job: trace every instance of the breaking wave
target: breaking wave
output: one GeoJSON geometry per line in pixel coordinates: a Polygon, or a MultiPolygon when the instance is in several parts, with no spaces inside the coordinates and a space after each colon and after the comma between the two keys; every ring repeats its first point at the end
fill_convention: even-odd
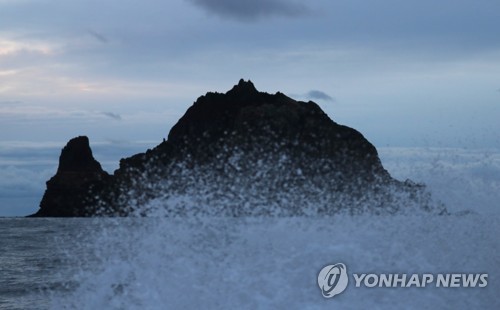
{"type": "MultiPolygon", "coordinates": [[[[100,214],[121,214],[129,216],[263,216],[318,216],[340,214],[352,215],[365,213],[378,214],[414,214],[420,212],[427,212],[437,214],[447,214],[445,206],[438,200],[433,200],[430,193],[423,183],[416,183],[408,179],[401,181],[391,178],[376,159],[353,162],[337,162],[327,158],[309,158],[302,154],[294,154],[290,151],[283,151],[278,145],[271,150],[265,150],[261,152],[234,150],[226,150],[207,160],[194,160],[187,155],[180,160],[170,160],[168,164],[162,163],[162,159],[154,157],[139,168],[124,169],[120,173],[125,176],[117,184],[117,194],[111,200],[101,199],[100,214]]],[[[345,155],[340,157],[345,159],[352,157],[345,155]]]]}
{"type": "MultiPolygon", "coordinates": [[[[433,199],[445,204],[451,215],[441,216],[415,208],[415,212],[376,215],[372,212],[355,215],[337,213],[331,216],[313,215],[308,216],[254,217],[214,216],[202,212],[195,216],[165,217],[165,204],[197,208],[206,203],[203,188],[217,181],[193,178],[195,186],[184,189],[183,195],[162,196],[129,202],[137,214],[148,217],[82,219],[75,228],[86,232],[60,241],[60,253],[69,260],[68,266],[57,275],[73,284],[64,291],[49,291],[48,296],[54,309],[104,309],[225,308],[253,309],[257,308],[328,309],[335,307],[355,309],[373,307],[388,309],[413,308],[498,308],[500,303],[496,295],[500,288],[498,282],[500,259],[500,234],[498,202],[500,198],[500,152],[476,152],[459,150],[381,149],[380,154],[385,167],[396,177],[408,177],[420,182],[426,182],[433,199]],[[410,289],[353,288],[352,284],[340,295],[331,300],[324,299],[316,283],[317,274],[324,265],[343,262],[352,271],[415,273],[444,273],[448,272],[489,273],[490,282],[485,289],[414,288],[410,289]]],[[[281,204],[308,201],[308,208],[318,208],[324,193],[315,196],[290,190],[292,194],[281,204]]],[[[232,191],[230,195],[221,191],[221,200],[241,205],[247,202],[232,191]]],[[[149,183],[152,193],[166,184],[149,183]]],[[[252,184],[238,184],[253,193],[252,184]]],[[[400,209],[411,210],[411,206],[399,205],[400,209]]],[[[394,203],[405,204],[405,198],[394,203]]]]}

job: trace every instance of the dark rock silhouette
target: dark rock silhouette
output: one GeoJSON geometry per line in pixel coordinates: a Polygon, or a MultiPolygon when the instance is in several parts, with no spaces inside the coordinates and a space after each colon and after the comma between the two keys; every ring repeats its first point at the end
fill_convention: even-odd
{"type": "Polygon", "coordinates": [[[102,169],[100,163],[95,160],[89,145],[89,141],[87,137],[81,136],[70,140],[62,151],[59,160],[59,166],[56,174],[47,183],[47,188],[40,204],[40,210],[32,216],[62,217],[77,216],[87,216],[95,214],[96,199],[91,193],[101,193],[102,189],[109,184],[111,180],[111,176],[102,169]]]}
{"type": "Polygon", "coordinates": [[[142,215],[161,210],[166,215],[182,215],[196,213],[215,215],[296,215],[329,214],[340,212],[358,213],[370,210],[376,213],[396,212],[410,203],[431,211],[430,198],[421,185],[410,182],[400,182],[392,178],[382,165],[375,148],[356,130],[333,122],[316,103],[296,101],[280,93],[270,94],[257,91],[251,81],[241,81],[226,93],[208,93],[198,99],[172,128],[167,139],[153,149],[120,161],[120,168],[111,176],[105,173],[92,156],[86,136],[75,138],[63,149],[57,174],[47,184],[47,189],[36,216],[142,215]]]}
{"type": "Polygon", "coordinates": [[[294,163],[304,170],[317,165],[317,161],[328,161],[336,172],[343,172],[345,176],[390,179],[389,174],[383,169],[375,147],[354,129],[336,124],[326,115],[316,103],[296,101],[279,92],[274,95],[258,92],[250,81],[241,81],[225,94],[211,93],[201,97],[194,104],[170,131],[167,141],[177,146],[181,145],[194,158],[215,156],[221,153],[221,144],[227,149],[236,147],[245,148],[246,155],[257,149],[259,150],[259,157],[268,152],[277,152],[293,156],[295,160],[306,161],[294,163]]]}

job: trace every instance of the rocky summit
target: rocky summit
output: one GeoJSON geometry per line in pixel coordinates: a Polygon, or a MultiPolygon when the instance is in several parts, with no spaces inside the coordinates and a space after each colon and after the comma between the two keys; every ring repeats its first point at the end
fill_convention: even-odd
{"type": "Polygon", "coordinates": [[[336,123],[329,118],[316,103],[297,101],[279,92],[270,94],[258,91],[251,81],[241,81],[225,94],[210,92],[198,98],[173,127],[165,140],[153,149],[121,160],[119,168],[111,175],[107,174],[93,157],[86,137],[73,138],[62,150],[57,173],[47,184],[47,189],[35,216],[114,216],[147,215],[181,216],[195,214],[234,216],[297,216],[371,212],[376,214],[402,212],[414,208],[421,210],[442,212],[444,208],[434,206],[423,186],[409,181],[401,182],[392,178],[382,165],[375,147],[356,130],[336,123]]]}
{"type": "Polygon", "coordinates": [[[91,195],[92,192],[102,192],[105,187],[111,183],[112,177],[102,169],[100,163],[94,159],[89,143],[89,139],[85,136],[82,136],[71,139],[63,149],[60,156],[58,169],[56,173],[50,180],[46,182],[47,188],[41,201],[39,210],[34,216],[59,217],[88,216],[95,214],[96,210],[91,207],[96,206],[98,201],[96,197],[91,195]]]}

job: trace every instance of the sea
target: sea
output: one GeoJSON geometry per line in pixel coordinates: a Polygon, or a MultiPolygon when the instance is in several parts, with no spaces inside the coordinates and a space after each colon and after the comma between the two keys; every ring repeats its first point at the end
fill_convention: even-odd
{"type": "Polygon", "coordinates": [[[450,214],[440,216],[423,212],[391,215],[340,215],[328,217],[232,218],[217,217],[69,218],[0,218],[0,309],[307,309],[500,309],[500,152],[493,150],[382,148],[379,152],[385,167],[398,179],[408,178],[426,183],[434,198],[445,204],[450,214]],[[325,299],[318,276],[323,267],[343,263],[348,277],[348,284],[340,294],[325,299]],[[409,285],[382,285],[378,279],[384,275],[404,275],[408,279],[416,274],[421,280],[423,275],[431,275],[434,280],[424,285],[423,281],[409,285]],[[438,287],[436,278],[456,275],[486,276],[482,285],[465,285],[461,281],[438,287]],[[368,282],[356,281],[364,275],[368,282]]]}

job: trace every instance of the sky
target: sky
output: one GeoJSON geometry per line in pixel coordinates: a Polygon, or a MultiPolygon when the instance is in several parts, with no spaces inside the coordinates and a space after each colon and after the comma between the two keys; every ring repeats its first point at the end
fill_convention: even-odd
{"type": "Polygon", "coordinates": [[[118,159],[159,143],[185,111],[198,97],[209,91],[227,92],[241,78],[252,80],[257,89],[272,93],[280,91],[298,100],[314,100],[336,122],[355,128],[377,147],[421,147],[500,148],[500,2],[496,0],[372,0],[317,0],[305,1],[283,0],[145,0],[141,1],[71,0],[0,0],[0,185],[0,200],[13,199],[9,193],[23,187],[13,181],[13,175],[35,173],[30,179],[43,182],[53,174],[60,150],[71,137],[89,135],[92,147],[100,149],[111,170],[116,167],[118,159]]]}

